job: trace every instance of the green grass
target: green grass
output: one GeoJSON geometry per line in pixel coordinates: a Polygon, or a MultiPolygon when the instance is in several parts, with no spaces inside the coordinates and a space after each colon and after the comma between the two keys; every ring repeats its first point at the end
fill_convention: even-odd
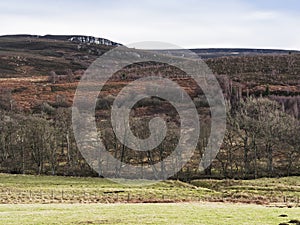
{"type": "Polygon", "coordinates": [[[11,224],[100,224],[203,224],[207,225],[211,224],[215,225],[256,224],[272,225],[290,221],[292,219],[300,219],[299,209],[295,208],[273,208],[255,205],[215,203],[177,203],[165,204],[160,203],[158,204],[66,204],[56,204],[44,205],[40,204],[20,205],[0,205],[0,224],[10,225],[11,224]],[[288,215],[288,217],[278,217],[283,214],[288,215]]]}
{"type": "Polygon", "coordinates": [[[213,202],[217,201],[251,203],[263,204],[276,203],[283,205],[299,205],[300,191],[300,177],[272,178],[263,178],[255,180],[194,180],[190,184],[178,181],[171,180],[145,186],[137,185],[141,182],[135,179],[131,184],[123,185],[101,178],[48,176],[17,175],[0,174],[0,203],[4,203],[8,204],[13,203],[94,203],[136,202],[186,202],[209,201],[213,202]]]}
{"type": "MultiPolygon", "coordinates": [[[[178,181],[167,181],[145,186],[133,185],[123,185],[101,178],[89,178],[48,176],[14,175],[0,174],[0,203],[87,203],[93,203],[129,202],[141,202],[182,201],[199,200],[213,195],[218,195],[218,193],[212,190],[206,188],[196,187],[192,185],[178,181]]],[[[132,181],[138,183],[141,181],[132,181]]]]}
{"type": "MultiPolygon", "coordinates": [[[[236,180],[195,180],[190,184],[177,181],[166,181],[146,186],[130,185],[122,185],[102,178],[89,178],[46,176],[16,175],[0,174],[0,203],[5,203],[0,205],[0,224],[127,224],[224,224],[265,224],[272,224],[286,223],[293,219],[300,220],[299,203],[290,200],[299,198],[300,177],[278,178],[267,178],[246,181],[236,180]],[[236,204],[232,202],[247,202],[252,204],[236,204]],[[283,196],[287,196],[287,202],[283,202],[283,196]],[[227,203],[218,203],[212,201],[224,201],[227,203]],[[279,217],[283,214],[289,217],[279,217]],[[116,203],[114,204],[102,204],[104,203],[116,203]]],[[[138,184],[138,180],[132,182],[138,184]]]]}
{"type": "Polygon", "coordinates": [[[300,177],[285,177],[281,178],[262,178],[254,180],[196,180],[192,181],[192,184],[199,187],[204,187],[208,188],[217,192],[221,192],[224,199],[228,198],[233,199],[239,199],[244,201],[242,202],[246,202],[251,199],[255,202],[257,201],[266,202],[283,202],[285,201],[290,202],[299,203],[300,193],[300,177]]]}

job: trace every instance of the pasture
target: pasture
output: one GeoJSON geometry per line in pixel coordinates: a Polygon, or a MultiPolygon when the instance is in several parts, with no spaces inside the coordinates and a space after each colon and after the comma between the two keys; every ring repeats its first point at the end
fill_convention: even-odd
{"type": "Polygon", "coordinates": [[[288,221],[300,219],[299,208],[276,208],[250,204],[212,203],[142,203],[134,204],[118,203],[116,204],[40,204],[0,205],[0,224],[6,225],[15,224],[59,224],[63,225],[72,224],[162,224],[187,224],[220,225],[235,225],[241,224],[262,225],[271,225],[290,222],[288,221]]]}
{"type": "MultiPolygon", "coordinates": [[[[0,224],[115,224],[212,224],[216,225],[241,224],[265,224],[288,224],[288,222],[299,222],[300,218],[299,198],[300,194],[300,177],[278,178],[265,178],[254,180],[214,180],[210,179],[196,180],[190,183],[186,183],[179,181],[170,180],[146,186],[132,185],[123,185],[101,178],[90,178],[47,176],[17,175],[0,174],[0,224]]],[[[140,181],[134,181],[136,185],[140,181]]]]}

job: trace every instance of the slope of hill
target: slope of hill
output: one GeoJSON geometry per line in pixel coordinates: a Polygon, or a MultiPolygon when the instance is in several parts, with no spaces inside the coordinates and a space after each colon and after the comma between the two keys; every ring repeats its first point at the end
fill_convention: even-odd
{"type": "MultiPolygon", "coordinates": [[[[54,99],[57,94],[54,90],[60,90],[59,94],[64,94],[67,98],[70,105],[73,94],[77,85],[75,81],[80,78],[84,71],[94,60],[105,52],[120,44],[109,41],[102,44],[98,42],[105,39],[76,35],[71,36],[67,35],[48,35],[44,36],[24,35],[8,35],[0,37],[0,84],[2,88],[5,87],[11,89],[16,103],[24,106],[29,104],[21,101],[34,102],[31,96],[40,96],[40,100],[54,99]],[[54,84],[40,83],[48,81],[49,76],[54,73],[63,79],[64,81],[54,84]],[[66,82],[65,77],[69,74],[73,74],[72,82],[66,82]],[[48,89],[53,91],[47,94],[48,89]],[[19,78],[17,79],[7,79],[9,78],[19,78]]],[[[201,57],[203,57],[208,65],[216,74],[229,76],[235,86],[239,87],[244,95],[251,94],[258,96],[264,93],[268,87],[269,94],[273,94],[285,96],[291,96],[300,94],[299,78],[300,70],[300,54],[296,51],[253,49],[192,49],[201,57]]],[[[127,77],[133,76],[132,69],[127,71],[127,77]]],[[[166,50],[169,51],[175,51],[180,55],[180,51],[176,50],[166,50]]]]}
{"type": "Polygon", "coordinates": [[[59,73],[68,69],[73,71],[85,69],[99,56],[108,50],[120,44],[104,39],[84,36],[53,36],[49,35],[43,36],[21,35],[14,35],[12,36],[0,36],[0,77],[16,77],[39,76],[45,76],[49,75],[50,71],[56,71],[59,73]]]}
{"type": "MultiPolygon", "coordinates": [[[[0,37],[0,109],[5,110],[9,118],[13,118],[13,127],[5,115],[0,118],[4,134],[11,139],[1,138],[0,170],[5,172],[74,175],[95,175],[81,156],[77,149],[74,137],[69,137],[72,132],[72,127],[70,123],[70,108],[79,81],[86,68],[98,57],[118,45],[106,45],[96,43],[94,38],[79,36],[53,36],[39,37],[22,35],[0,37]],[[38,130],[44,127],[48,127],[53,143],[44,148],[30,148],[38,144],[30,142],[43,140],[49,137],[41,137],[36,140],[36,136],[49,134],[38,130]],[[29,142],[20,151],[14,152],[21,145],[19,141],[29,142]],[[24,139],[14,138],[15,134],[24,136],[24,139]],[[26,154],[21,153],[26,148],[26,154]],[[41,150],[46,152],[35,152],[41,150]]],[[[199,161],[210,131],[210,108],[203,93],[193,80],[180,70],[168,65],[153,62],[133,64],[119,71],[105,84],[97,101],[95,114],[97,125],[105,128],[104,141],[107,148],[124,162],[129,162],[133,158],[144,165],[150,165],[142,172],[148,172],[153,170],[152,164],[168,156],[169,152],[178,140],[178,127],[180,123],[177,111],[168,102],[158,98],[147,98],[140,101],[133,107],[133,127],[145,138],[149,133],[146,124],[153,115],[159,116],[168,121],[171,129],[163,143],[149,155],[147,152],[140,154],[123,147],[114,136],[110,121],[110,111],[112,103],[120,91],[129,83],[138,78],[155,74],[168,77],[179,84],[191,96],[199,113],[203,131],[203,136],[194,157],[175,178],[188,179],[194,175],[198,176],[197,172],[192,173],[199,165],[199,161]]],[[[264,96],[280,103],[283,110],[296,118],[300,118],[300,79],[300,54],[296,51],[258,50],[240,49],[238,54],[232,54],[237,50],[223,49],[196,50],[199,55],[208,53],[209,57],[204,60],[217,76],[227,101],[231,103],[240,103],[249,96],[255,97],[264,96]]],[[[236,133],[234,144],[238,143],[240,148],[234,149],[235,166],[230,162],[223,162],[232,158],[223,156],[230,148],[230,140],[226,143],[229,147],[220,152],[220,158],[213,164],[215,176],[222,177],[232,176],[227,173],[230,164],[230,170],[237,177],[250,177],[257,176],[254,171],[245,172],[244,168],[246,160],[259,167],[259,176],[272,175],[273,171],[267,170],[268,160],[275,164],[274,174],[297,174],[299,170],[297,159],[300,155],[297,151],[297,142],[292,133],[289,140],[278,141],[280,137],[272,139],[272,144],[277,152],[270,159],[270,153],[266,152],[265,139],[261,138],[246,148],[236,133]],[[248,158],[248,153],[244,154],[243,150],[248,151],[254,144],[259,150],[259,156],[251,150],[248,158]]],[[[165,86],[165,90],[174,96],[179,92],[165,86]]],[[[111,171],[118,176],[119,170],[111,171]]],[[[212,174],[212,169],[204,175],[212,174]]],[[[248,141],[254,137],[246,137],[248,141]]],[[[180,104],[181,97],[177,95],[180,104]]]]}
{"type": "Polygon", "coordinates": [[[36,39],[36,38],[40,39],[57,40],[64,41],[68,41],[80,43],[91,44],[95,44],[111,46],[119,46],[122,44],[114,42],[110,40],[103,38],[96,37],[83,35],[43,35],[45,36],[37,35],[21,34],[19,35],[6,35],[0,36],[0,38],[19,38],[36,39]]]}

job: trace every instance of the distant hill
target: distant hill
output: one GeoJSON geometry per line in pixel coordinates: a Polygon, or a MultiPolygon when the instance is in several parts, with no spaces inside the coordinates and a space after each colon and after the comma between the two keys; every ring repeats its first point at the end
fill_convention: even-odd
{"type": "Polygon", "coordinates": [[[43,35],[45,36],[37,35],[20,34],[16,35],[8,35],[0,36],[0,38],[29,38],[38,39],[36,38],[43,39],[57,40],[64,41],[70,41],[80,43],[89,43],[111,46],[119,46],[122,44],[106,39],[97,37],[81,35],[43,35]]]}
{"type": "Polygon", "coordinates": [[[196,53],[201,57],[204,58],[213,58],[225,56],[243,56],[264,55],[277,54],[275,55],[285,54],[300,53],[300,51],[290,50],[270,49],[256,49],[232,48],[234,49],[228,48],[217,48],[215,49],[192,49],[190,50],[196,53]]]}
{"type": "Polygon", "coordinates": [[[94,60],[107,51],[121,44],[105,39],[88,36],[78,35],[49,35],[41,36],[40,35],[24,35],[8,35],[0,36],[0,77],[17,77],[40,76],[47,76],[51,70],[59,73],[70,69],[73,71],[86,69],[94,60]]]}
{"type": "MultiPolygon", "coordinates": [[[[200,48],[198,49],[189,49],[203,59],[215,58],[233,56],[246,56],[267,55],[280,55],[287,54],[300,53],[300,51],[292,50],[269,49],[257,49],[237,48],[200,48]]],[[[175,49],[173,50],[162,50],[162,52],[165,52],[173,54],[171,55],[183,56],[187,53],[185,49],[175,49]]]]}
{"type": "MultiPolygon", "coordinates": [[[[76,73],[82,74],[85,69],[95,60],[104,53],[115,47],[119,46],[122,44],[102,38],[82,35],[47,35],[43,36],[35,35],[19,34],[21,35],[8,35],[0,36],[0,78],[18,78],[36,76],[49,76],[50,72],[56,72],[56,74],[65,74],[70,70],[76,73]]],[[[299,95],[300,51],[290,50],[266,49],[253,49],[239,48],[235,49],[223,48],[209,48],[205,49],[190,49],[204,60],[215,74],[225,75],[244,86],[244,90],[250,89],[250,91],[259,94],[269,85],[272,94],[299,95]]],[[[186,54],[186,50],[175,49],[173,50],[160,50],[160,52],[170,53],[179,56],[186,54]]]]}

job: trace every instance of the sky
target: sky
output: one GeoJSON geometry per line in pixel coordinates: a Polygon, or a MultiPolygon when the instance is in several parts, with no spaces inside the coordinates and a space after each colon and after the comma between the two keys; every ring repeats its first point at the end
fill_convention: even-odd
{"type": "Polygon", "coordinates": [[[132,43],[144,41],[154,41],[165,42],[185,48],[258,48],[291,49],[300,50],[300,0],[294,0],[192,0],[89,0],[63,0],[59,1],[33,0],[11,0],[7,1],[0,1],[0,35],[13,34],[35,34],[39,35],[52,34],[71,34],[88,35],[106,38],[126,45],[132,43]]]}

